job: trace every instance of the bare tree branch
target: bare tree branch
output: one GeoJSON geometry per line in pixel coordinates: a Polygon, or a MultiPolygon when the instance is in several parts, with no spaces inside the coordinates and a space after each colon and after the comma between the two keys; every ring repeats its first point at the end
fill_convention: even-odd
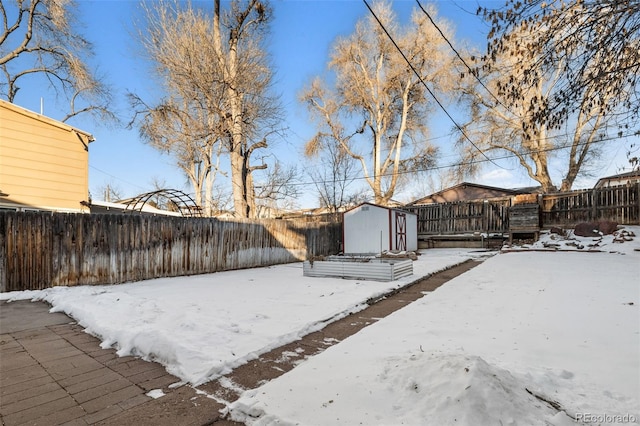
{"type": "Polygon", "coordinates": [[[75,15],[75,4],[73,0],[8,0],[0,3],[0,13],[2,17],[2,32],[0,36],[0,65],[4,79],[0,86],[0,94],[10,102],[15,102],[21,83],[30,81],[28,77],[44,76],[51,84],[51,88],[58,94],[62,93],[70,101],[71,109],[65,118],[65,121],[82,113],[93,113],[103,121],[117,122],[117,116],[110,110],[111,92],[102,79],[97,76],[87,68],[87,61],[93,54],[91,44],[74,30],[77,23],[75,15]]]}
{"type": "MultiPolygon", "coordinates": [[[[600,55],[588,44],[601,40],[608,31],[609,19],[619,13],[613,8],[584,9],[582,2],[565,3],[553,2],[546,6],[536,0],[528,0],[518,5],[508,2],[510,8],[500,11],[484,11],[486,17],[492,19],[493,31],[490,36],[489,53],[481,60],[477,72],[489,84],[482,89],[465,91],[463,96],[467,101],[472,116],[466,127],[486,150],[502,150],[513,154],[531,178],[539,183],[545,192],[570,190],[577,177],[588,172],[596,153],[594,144],[619,117],[615,111],[627,102],[614,88],[605,89],[582,80],[581,88],[571,87],[582,77],[576,65],[582,61],[582,67],[589,63],[588,55],[600,55]],[[561,185],[553,184],[549,162],[567,159],[561,169],[561,185]],[[496,105],[489,94],[497,93],[506,102],[496,105]]],[[[613,58],[601,57],[611,65],[613,58]]]]}
{"type": "Polygon", "coordinates": [[[301,98],[317,122],[319,133],[307,145],[307,153],[313,153],[336,142],[341,146],[341,150],[359,163],[363,174],[373,193],[376,204],[387,204],[403,181],[403,176],[419,165],[432,164],[438,150],[424,141],[431,104],[425,93],[423,81],[436,85],[445,92],[453,87],[451,76],[455,74],[451,55],[441,36],[423,14],[414,11],[411,22],[403,28],[398,24],[389,3],[380,1],[374,5],[376,15],[419,72],[422,80],[418,79],[372,16],[359,21],[353,34],[337,42],[333,48],[329,65],[335,76],[335,85],[331,90],[318,79],[312,82],[301,98]]]}
{"type": "Polygon", "coordinates": [[[518,79],[502,86],[499,92],[507,102],[518,101],[518,87],[525,87],[550,70],[559,70],[564,78],[557,82],[553,95],[543,104],[532,104],[527,111],[534,121],[546,124],[553,128],[559,128],[579,109],[585,109],[584,100],[590,105],[603,107],[608,117],[617,117],[620,123],[628,123],[630,119],[637,127],[640,110],[640,97],[638,92],[640,73],[640,4],[634,1],[592,0],[567,2],[535,0],[508,0],[505,7],[498,10],[478,9],[493,26],[489,35],[488,59],[493,60],[502,54],[525,58],[523,62],[516,64],[518,79]],[[525,40],[512,36],[520,28],[525,28],[536,37],[525,40]],[[600,94],[607,96],[607,103],[601,106],[600,94]]]}
{"type": "Polygon", "coordinates": [[[277,99],[269,95],[271,72],[264,52],[260,47],[260,31],[269,18],[269,10],[261,3],[255,0],[247,2],[233,1],[227,11],[221,12],[220,3],[215,1],[213,17],[191,5],[169,0],[145,4],[148,25],[140,32],[144,47],[164,85],[165,99],[157,105],[148,106],[137,95],[131,98],[135,111],[134,121],[153,146],[173,155],[192,183],[198,202],[205,201],[208,211],[213,212],[212,195],[214,190],[213,179],[220,171],[220,155],[229,155],[231,166],[231,182],[236,214],[243,217],[252,217],[255,213],[255,192],[253,187],[252,172],[266,168],[267,164],[251,165],[251,157],[257,150],[268,148],[267,137],[278,123],[280,110],[277,99]]]}

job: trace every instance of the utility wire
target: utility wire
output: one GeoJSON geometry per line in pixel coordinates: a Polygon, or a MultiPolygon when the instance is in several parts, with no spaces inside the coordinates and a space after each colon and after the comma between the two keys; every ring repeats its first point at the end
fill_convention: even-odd
{"type": "Polygon", "coordinates": [[[137,184],[130,182],[127,181],[121,178],[102,170],[92,165],[89,166],[89,167],[112,178],[118,180],[131,186],[134,186],[141,189],[146,189],[141,186],[137,184]]]}
{"type": "Polygon", "coordinates": [[[464,130],[455,120],[446,109],[426,83],[409,60],[379,19],[366,0],[363,0],[364,3],[387,36],[404,59],[427,91],[455,126],[459,130],[466,140],[470,142],[473,147],[488,161],[495,165],[497,167],[503,169],[507,169],[501,166],[488,157],[469,137],[464,130]]]}
{"type": "Polygon", "coordinates": [[[508,111],[510,110],[502,103],[498,97],[494,95],[490,89],[482,82],[475,71],[471,68],[452,44],[447,37],[432,18],[428,12],[421,4],[419,0],[415,0],[417,4],[422,11],[427,17],[431,23],[439,33],[455,54],[465,66],[469,72],[479,83],[496,101],[500,105],[508,111]]]}
{"type": "MultiPolygon", "coordinates": [[[[424,169],[400,171],[397,174],[401,175],[432,171],[457,167],[464,165],[471,165],[489,162],[495,164],[493,160],[500,160],[517,158],[517,154],[504,154],[504,155],[491,158],[485,157],[485,159],[481,159],[466,161],[445,165],[430,167],[424,169]]],[[[366,180],[366,177],[362,176],[346,179],[323,180],[317,181],[310,181],[290,183],[289,185],[296,186],[306,186],[321,183],[328,183],[366,180]]],[[[603,138],[593,141],[587,141],[576,144],[578,146],[601,143],[637,135],[637,133],[628,133],[630,134],[612,136],[612,137],[603,138]]],[[[539,153],[556,151],[572,147],[573,143],[536,150],[528,151],[528,153],[539,153]]],[[[380,175],[382,177],[392,177],[393,172],[380,175]]]]}
{"type": "MultiPolygon", "coordinates": [[[[423,169],[404,171],[398,171],[400,175],[432,171],[452,168],[464,165],[470,165],[489,162],[488,161],[494,162],[490,159],[480,159],[476,160],[466,161],[431,167],[423,169]]],[[[350,182],[367,180],[364,176],[344,179],[318,180],[288,183],[292,186],[306,186],[325,183],[350,182]]],[[[638,132],[630,133],[608,137],[589,142],[588,141],[576,144],[578,146],[608,142],[609,141],[622,139],[633,136],[639,136],[638,132]]],[[[569,143],[562,145],[528,152],[532,153],[538,153],[556,151],[572,147],[574,143],[569,143]]],[[[506,154],[492,159],[497,160],[512,159],[518,157],[514,154],[506,154]]],[[[545,138],[550,139],[566,136],[568,135],[558,135],[545,138]]],[[[119,180],[122,180],[101,170],[96,169],[119,180]]],[[[195,192],[185,192],[185,193],[191,196],[195,196],[195,192]]],[[[391,177],[391,173],[380,175],[383,177],[391,177]]],[[[260,185],[256,185],[256,188],[260,188],[260,185]]],[[[92,165],[91,167],[95,169],[92,165]]]]}

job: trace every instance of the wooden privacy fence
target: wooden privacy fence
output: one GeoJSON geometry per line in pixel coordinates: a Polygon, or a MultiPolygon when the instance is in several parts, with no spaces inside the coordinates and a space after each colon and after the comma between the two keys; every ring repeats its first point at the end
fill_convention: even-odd
{"type": "MultiPolygon", "coordinates": [[[[579,190],[562,193],[542,194],[538,196],[537,201],[540,205],[540,223],[543,228],[557,227],[570,228],[581,222],[608,220],[628,225],[640,223],[640,183],[632,185],[625,185],[603,188],[579,190]]],[[[471,201],[413,206],[404,208],[418,215],[418,235],[455,235],[479,232],[484,233],[505,233],[509,231],[509,210],[513,204],[511,198],[471,201]]]]}
{"type": "Polygon", "coordinates": [[[32,212],[0,212],[0,291],[33,290],[57,286],[70,286],[84,284],[114,284],[153,278],[198,274],[300,261],[309,256],[334,254],[339,251],[341,236],[341,223],[314,223],[278,220],[243,220],[225,221],[209,218],[189,218],[137,215],[93,215],[32,212]]]}
{"type": "Polygon", "coordinates": [[[452,235],[478,232],[495,233],[500,233],[508,231],[508,211],[510,204],[510,198],[486,201],[468,201],[425,205],[405,208],[417,215],[418,234],[429,235],[452,235]]]}
{"type": "Polygon", "coordinates": [[[542,196],[541,205],[541,217],[543,226],[548,228],[553,226],[562,227],[569,227],[581,222],[590,222],[602,220],[616,221],[620,224],[640,224],[640,182],[633,185],[625,185],[602,188],[579,190],[562,193],[546,194],[542,196]]]}

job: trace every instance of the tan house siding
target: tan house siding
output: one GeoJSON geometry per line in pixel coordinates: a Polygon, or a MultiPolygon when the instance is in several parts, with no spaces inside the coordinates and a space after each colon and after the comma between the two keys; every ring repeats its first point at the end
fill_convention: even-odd
{"type": "Polygon", "coordinates": [[[80,203],[88,201],[88,145],[93,139],[92,135],[52,119],[0,100],[0,189],[7,197],[0,197],[0,207],[14,207],[75,212],[89,212],[88,208],[80,203]]]}

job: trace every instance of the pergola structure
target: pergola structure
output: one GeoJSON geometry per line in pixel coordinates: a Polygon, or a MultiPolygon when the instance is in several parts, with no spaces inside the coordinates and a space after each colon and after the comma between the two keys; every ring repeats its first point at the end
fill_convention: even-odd
{"type": "Polygon", "coordinates": [[[155,198],[163,198],[167,200],[169,204],[175,207],[177,212],[178,212],[184,217],[203,217],[202,210],[190,196],[182,191],[173,189],[162,189],[138,195],[128,200],[121,202],[126,205],[125,211],[138,212],[142,212],[145,205],[151,200],[155,198]]]}

